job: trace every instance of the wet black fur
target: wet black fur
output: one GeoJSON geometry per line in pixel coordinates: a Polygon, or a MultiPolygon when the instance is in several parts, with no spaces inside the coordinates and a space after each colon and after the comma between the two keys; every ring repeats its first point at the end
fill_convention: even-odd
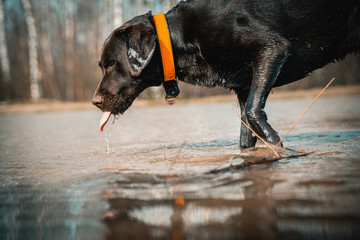
{"type": "MultiPolygon", "coordinates": [[[[240,103],[242,119],[247,123],[262,137],[273,144],[279,142],[279,136],[268,123],[264,109],[267,97],[271,89],[300,79],[317,69],[352,52],[360,52],[360,1],[350,0],[345,1],[319,0],[214,0],[206,1],[195,0],[180,3],[166,14],[170,29],[175,58],[176,72],[179,80],[192,84],[211,87],[220,86],[236,91],[240,103]]],[[[160,85],[162,81],[162,68],[158,44],[151,12],[134,18],[113,32],[105,42],[100,62],[103,72],[103,78],[95,94],[103,97],[103,101],[95,104],[103,110],[110,110],[115,114],[124,112],[138,95],[147,87],[160,85]]],[[[240,147],[250,147],[255,145],[256,140],[248,129],[241,125],[240,147]]]]}

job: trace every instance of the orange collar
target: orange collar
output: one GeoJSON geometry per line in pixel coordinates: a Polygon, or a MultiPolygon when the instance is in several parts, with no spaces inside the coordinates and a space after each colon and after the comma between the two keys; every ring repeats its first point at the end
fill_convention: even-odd
{"type": "Polygon", "coordinates": [[[153,15],[153,17],[158,38],[159,45],[161,54],[164,77],[164,81],[163,85],[165,89],[166,94],[165,99],[176,98],[180,92],[178,87],[176,78],[175,67],[171,38],[169,29],[165,15],[163,13],[159,14],[153,15]]]}

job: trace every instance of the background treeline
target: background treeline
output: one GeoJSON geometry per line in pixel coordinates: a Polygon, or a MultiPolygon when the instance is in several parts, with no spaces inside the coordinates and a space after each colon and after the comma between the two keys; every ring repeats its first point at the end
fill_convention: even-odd
{"type": "MultiPolygon", "coordinates": [[[[153,14],[165,12],[177,4],[178,0],[40,0],[0,0],[0,100],[35,100],[42,98],[72,101],[89,101],[100,79],[100,70],[97,65],[102,44],[111,31],[134,16],[152,10],[153,14]]],[[[350,55],[342,61],[335,64],[331,64],[317,71],[303,81],[286,86],[287,89],[296,88],[308,88],[322,86],[333,76],[337,77],[336,84],[360,84],[360,55],[350,55]]],[[[229,92],[220,88],[210,89],[181,84],[182,97],[196,97],[207,96],[211,94],[223,94],[229,92]]],[[[142,98],[151,98],[159,95],[161,89],[153,88],[142,94],[142,98]]]]}

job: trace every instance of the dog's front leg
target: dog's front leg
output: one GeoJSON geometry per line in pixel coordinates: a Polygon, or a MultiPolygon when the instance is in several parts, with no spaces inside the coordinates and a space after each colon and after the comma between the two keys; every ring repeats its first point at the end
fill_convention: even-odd
{"type": "MultiPolygon", "coordinates": [[[[240,135],[240,148],[243,148],[254,147],[256,143],[257,139],[257,138],[253,136],[251,130],[250,130],[242,123],[241,122],[240,135]]],[[[246,103],[248,95],[243,92],[240,92],[236,91],[240,107],[241,113],[241,118],[244,123],[249,126],[250,125],[246,114],[246,103]]]]}
{"type": "Polygon", "coordinates": [[[275,41],[268,46],[262,49],[253,63],[253,75],[252,82],[246,105],[246,115],[251,126],[258,135],[273,144],[279,143],[280,139],[277,133],[270,125],[267,121],[267,116],[264,110],[267,98],[270,91],[280,72],[282,67],[286,60],[288,55],[288,45],[283,42],[276,43],[275,41]]]}

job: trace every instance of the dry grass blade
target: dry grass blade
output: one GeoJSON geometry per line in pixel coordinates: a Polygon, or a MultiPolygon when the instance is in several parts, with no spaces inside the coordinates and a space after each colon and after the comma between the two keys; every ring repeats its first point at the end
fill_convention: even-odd
{"type": "Polygon", "coordinates": [[[330,81],[322,90],[315,98],[313,101],[305,110],[293,125],[287,132],[283,137],[276,145],[275,147],[278,147],[287,136],[294,128],[302,118],[305,114],[310,108],[317,100],[321,95],[330,85],[335,79],[336,78],[332,78],[330,81]]]}

